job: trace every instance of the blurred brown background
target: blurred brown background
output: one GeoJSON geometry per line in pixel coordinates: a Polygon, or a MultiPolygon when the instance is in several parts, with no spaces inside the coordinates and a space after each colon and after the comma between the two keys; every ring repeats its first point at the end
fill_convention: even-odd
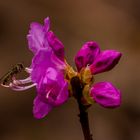
{"type": "MultiPolygon", "coordinates": [[[[119,64],[114,69],[109,72],[101,74],[96,76],[96,81],[110,81],[122,91],[122,104],[120,108],[112,110],[103,108],[97,105],[93,105],[89,110],[90,125],[93,133],[94,140],[140,140],[140,78],[139,74],[140,70],[140,6],[140,0],[57,0],[1,0],[0,3],[0,73],[1,77],[14,63],[23,62],[27,66],[29,66],[33,55],[27,48],[27,43],[26,36],[28,32],[30,22],[35,21],[42,22],[45,17],[50,16],[51,20],[51,28],[62,41],[64,43],[66,52],[66,57],[71,65],[74,65],[73,57],[85,41],[92,40],[98,41],[102,49],[115,49],[122,52],[123,56],[119,64]]],[[[77,115],[78,111],[77,105],[74,99],[70,99],[66,104],[53,110],[45,119],[39,120],[34,119],[32,115],[32,103],[36,93],[35,88],[24,92],[16,92],[0,87],[0,140],[82,140],[83,137],[77,115]]]]}

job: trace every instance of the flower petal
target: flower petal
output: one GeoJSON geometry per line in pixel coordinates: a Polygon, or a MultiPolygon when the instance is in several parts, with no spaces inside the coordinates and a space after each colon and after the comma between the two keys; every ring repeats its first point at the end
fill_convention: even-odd
{"type": "Polygon", "coordinates": [[[58,106],[62,104],[67,101],[68,97],[68,84],[64,79],[64,78],[63,74],[58,71],[55,71],[57,70],[51,67],[49,67],[46,71],[46,73],[44,77],[43,76],[41,80],[40,81],[40,82],[37,87],[38,91],[38,94],[43,96],[42,97],[43,101],[50,104],[54,106],[58,106]]]}
{"type": "Polygon", "coordinates": [[[42,101],[41,100],[39,96],[38,96],[34,99],[34,103],[32,104],[34,104],[33,109],[33,113],[35,118],[40,119],[44,117],[52,110],[53,106],[49,104],[45,103],[42,101]]]}
{"type": "Polygon", "coordinates": [[[59,59],[64,60],[64,45],[62,43],[55,35],[52,31],[49,31],[47,34],[47,39],[46,39],[48,42],[50,46],[50,48],[51,46],[53,50],[56,55],[59,59]]]}
{"type": "Polygon", "coordinates": [[[91,72],[94,74],[95,74],[111,70],[119,61],[121,57],[122,54],[120,52],[113,50],[106,50],[102,52],[101,52],[95,60],[92,65],[90,65],[91,72]]]}
{"type": "Polygon", "coordinates": [[[80,71],[82,67],[86,67],[86,66],[91,64],[93,63],[95,59],[98,55],[100,53],[100,49],[97,43],[92,41],[88,42],[86,42],[78,52],[75,57],[75,63],[77,67],[78,71],[80,71]]]}
{"type": "Polygon", "coordinates": [[[33,22],[35,23],[31,23],[30,28],[29,34],[27,36],[29,48],[34,54],[41,48],[43,47],[44,35],[43,26],[41,24],[37,23],[33,22]]]}
{"type": "Polygon", "coordinates": [[[57,79],[58,73],[53,67],[48,67],[45,72],[44,77],[43,75],[41,79],[40,80],[40,81],[37,86],[38,92],[38,93],[43,95],[44,93],[46,97],[46,93],[52,89],[54,85],[58,84],[57,83],[57,79]]]}
{"type": "Polygon", "coordinates": [[[44,19],[44,27],[46,32],[48,32],[50,28],[50,18],[48,17],[44,19]]]}
{"type": "Polygon", "coordinates": [[[34,57],[33,56],[31,68],[33,69],[31,75],[31,77],[33,81],[34,82],[38,83],[42,76],[43,78],[45,75],[46,70],[50,67],[52,67],[59,71],[60,72],[62,72],[63,74],[65,67],[65,63],[56,57],[52,49],[50,48],[46,49],[40,49],[34,57]]]}
{"type": "Polygon", "coordinates": [[[104,107],[111,108],[117,107],[120,106],[121,100],[121,95],[120,91],[113,86],[110,82],[102,82],[95,84],[90,90],[90,95],[93,99],[94,100],[99,104],[104,107]]]}
{"type": "Polygon", "coordinates": [[[37,54],[33,57],[32,62],[31,68],[33,69],[31,75],[31,79],[32,77],[33,82],[38,83],[40,81],[41,77],[44,77],[45,72],[47,68],[52,66],[53,64],[51,58],[52,53],[53,53],[51,49],[40,49],[37,54]]]}
{"type": "Polygon", "coordinates": [[[48,46],[48,45],[47,41],[43,40],[45,39],[45,35],[48,31],[50,27],[50,21],[48,16],[44,21],[44,26],[36,22],[31,23],[30,26],[29,34],[27,36],[29,48],[34,54],[38,52],[37,51],[41,48],[47,48],[48,46]]]}
{"type": "Polygon", "coordinates": [[[63,87],[61,87],[61,90],[60,90],[55,102],[55,106],[58,106],[66,102],[69,96],[68,89],[68,84],[69,83],[65,82],[63,83],[63,87]]]}

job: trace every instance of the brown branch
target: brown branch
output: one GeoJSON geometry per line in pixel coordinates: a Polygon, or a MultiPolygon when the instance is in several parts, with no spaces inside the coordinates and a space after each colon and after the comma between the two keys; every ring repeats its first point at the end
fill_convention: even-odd
{"type": "Polygon", "coordinates": [[[88,117],[87,107],[82,104],[81,102],[82,94],[83,86],[78,76],[76,76],[71,79],[71,83],[74,95],[77,101],[79,108],[80,114],[78,116],[80,117],[80,121],[82,128],[84,136],[84,140],[93,140],[92,137],[91,133],[90,135],[90,131],[88,117]]]}

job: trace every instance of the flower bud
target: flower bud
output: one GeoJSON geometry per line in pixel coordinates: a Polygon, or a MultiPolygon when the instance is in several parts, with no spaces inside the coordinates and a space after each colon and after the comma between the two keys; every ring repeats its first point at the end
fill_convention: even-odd
{"type": "Polygon", "coordinates": [[[104,107],[109,108],[114,108],[120,106],[121,100],[121,96],[120,91],[113,86],[110,82],[101,82],[99,83],[98,83],[93,86],[92,87],[90,90],[90,95],[93,99],[97,103],[104,107]]]}
{"type": "Polygon", "coordinates": [[[97,43],[93,41],[89,41],[91,42],[86,42],[78,52],[75,57],[75,63],[77,67],[77,68],[79,72],[82,68],[87,66],[88,65],[92,64],[96,57],[100,52],[100,49],[97,43]]]}
{"type": "Polygon", "coordinates": [[[91,72],[94,74],[95,74],[111,70],[119,61],[121,56],[121,53],[117,51],[113,50],[106,50],[102,52],[101,51],[100,56],[99,54],[95,60],[92,65],[90,65],[91,72]]]}

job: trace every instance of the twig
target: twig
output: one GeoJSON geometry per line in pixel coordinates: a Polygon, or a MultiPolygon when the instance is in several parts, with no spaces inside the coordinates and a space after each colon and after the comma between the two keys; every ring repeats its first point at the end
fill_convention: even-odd
{"type": "Polygon", "coordinates": [[[91,133],[90,132],[88,117],[87,107],[82,104],[81,102],[82,94],[83,86],[78,76],[76,76],[71,79],[71,83],[74,95],[77,101],[79,108],[80,114],[78,116],[80,117],[80,121],[82,128],[84,136],[84,140],[93,140],[92,137],[91,133]]]}

